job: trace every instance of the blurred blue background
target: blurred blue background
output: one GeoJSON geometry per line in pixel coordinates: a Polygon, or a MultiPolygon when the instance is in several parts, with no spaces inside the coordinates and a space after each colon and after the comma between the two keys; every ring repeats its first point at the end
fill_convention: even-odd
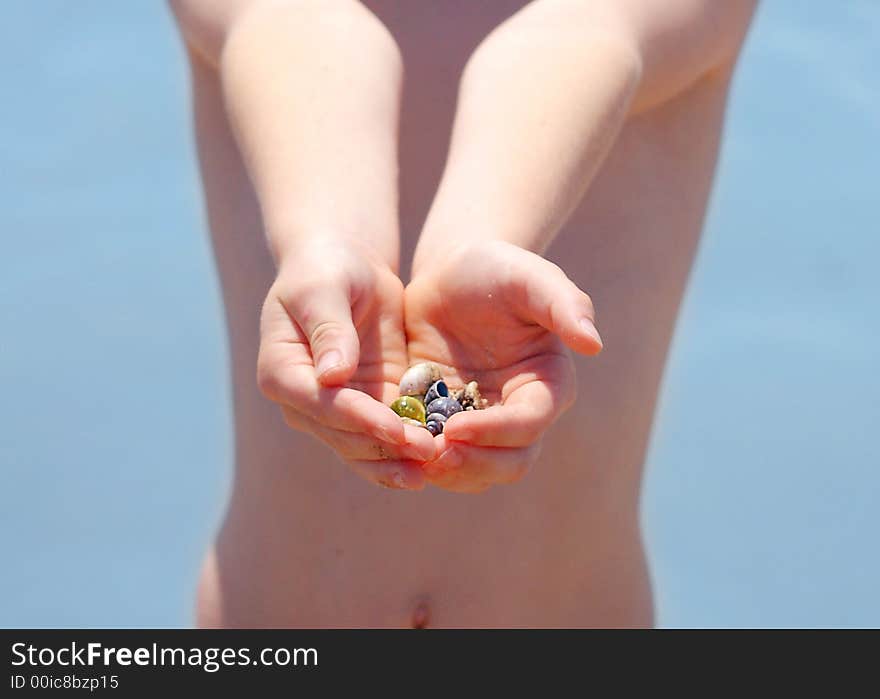
{"type": "MultiPolygon", "coordinates": [[[[0,201],[4,230],[0,275],[0,626],[188,626],[198,564],[223,509],[231,466],[231,421],[222,316],[201,210],[182,53],[165,3],[46,0],[6,4],[0,32],[0,201]]],[[[880,324],[880,233],[877,212],[880,189],[880,2],[765,0],[754,25],[737,75],[716,187],[703,243],[675,341],[650,454],[643,508],[661,626],[880,626],[880,460],[877,455],[880,324]]]]}

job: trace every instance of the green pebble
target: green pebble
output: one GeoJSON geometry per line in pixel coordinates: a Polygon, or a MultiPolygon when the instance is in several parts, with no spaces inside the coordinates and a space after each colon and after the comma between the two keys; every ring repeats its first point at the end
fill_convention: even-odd
{"type": "Polygon", "coordinates": [[[401,396],[393,401],[390,407],[396,413],[403,418],[409,418],[417,421],[421,424],[424,424],[426,419],[426,413],[424,404],[418,398],[410,396],[401,396]]]}

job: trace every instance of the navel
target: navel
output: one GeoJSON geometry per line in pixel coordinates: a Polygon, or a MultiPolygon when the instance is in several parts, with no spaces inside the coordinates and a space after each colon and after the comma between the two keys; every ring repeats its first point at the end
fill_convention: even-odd
{"type": "Polygon", "coordinates": [[[430,621],[430,608],[427,600],[421,600],[416,606],[413,612],[410,624],[412,629],[422,629],[427,628],[430,621]]]}

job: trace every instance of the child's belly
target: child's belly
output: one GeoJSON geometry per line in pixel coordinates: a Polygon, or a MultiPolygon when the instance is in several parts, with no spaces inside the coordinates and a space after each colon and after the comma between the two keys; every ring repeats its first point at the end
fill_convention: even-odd
{"type": "Polygon", "coordinates": [[[546,458],[518,485],[497,487],[481,495],[452,494],[429,488],[420,493],[382,490],[357,478],[324,447],[294,433],[272,414],[263,414],[255,433],[240,435],[250,444],[242,454],[230,510],[203,581],[200,605],[202,624],[232,626],[644,626],[652,622],[650,595],[638,531],[636,493],[617,476],[603,475],[581,443],[558,434],[549,438],[546,458]]]}

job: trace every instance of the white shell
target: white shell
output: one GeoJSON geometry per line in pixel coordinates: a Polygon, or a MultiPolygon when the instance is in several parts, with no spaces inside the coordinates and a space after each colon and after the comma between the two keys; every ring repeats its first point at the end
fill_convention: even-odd
{"type": "Polygon", "coordinates": [[[412,366],[404,373],[400,381],[399,388],[399,395],[404,396],[414,396],[423,397],[432,384],[441,378],[440,370],[438,366],[429,362],[423,362],[412,366]]]}

